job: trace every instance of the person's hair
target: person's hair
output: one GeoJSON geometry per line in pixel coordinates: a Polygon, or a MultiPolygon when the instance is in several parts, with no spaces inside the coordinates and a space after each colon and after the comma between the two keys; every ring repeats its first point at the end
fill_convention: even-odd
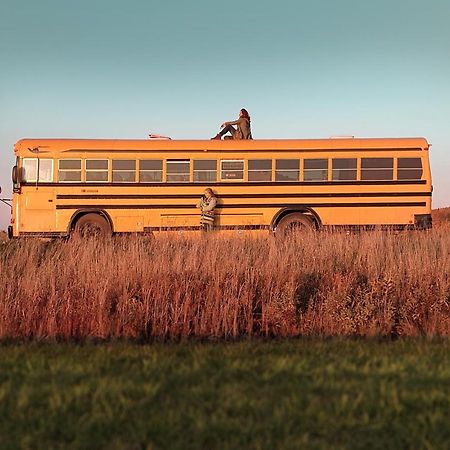
{"type": "Polygon", "coordinates": [[[212,195],[214,195],[214,193],[212,189],[210,188],[206,188],[204,192],[206,193],[207,192],[211,194],[212,195]]]}
{"type": "Polygon", "coordinates": [[[249,124],[251,120],[249,114],[247,110],[243,108],[242,110],[241,108],[241,112],[244,118],[246,118],[249,122],[249,124]]]}

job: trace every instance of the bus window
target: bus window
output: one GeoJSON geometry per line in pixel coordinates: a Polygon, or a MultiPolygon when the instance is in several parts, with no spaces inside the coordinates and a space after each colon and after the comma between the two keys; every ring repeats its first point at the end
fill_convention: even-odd
{"type": "Polygon", "coordinates": [[[248,160],[248,181],[271,181],[272,177],[272,159],[258,159],[256,160],[248,160]]]}
{"type": "Polygon", "coordinates": [[[304,159],[304,181],[328,181],[328,159],[304,159]]]}
{"type": "Polygon", "coordinates": [[[39,165],[39,182],[53,182],[53,159],[43,159],[31,158],[23,158],[23,181],[28,182],[37,182],[37,169],[39,165]]]}
{"type": "Polygon", "coordinates": [[[357,168],[357,158],[337,158],[332,160],[332,172],[333,178],[332,176],[333,181],[341,181],[356,180],[357,168]]]}
{"type": "Polygon", "coordinates": [[[244,160],[221,160],[221,180],[244,180],[244,160]]]}
{"type": "Polygon", "coordinates": [[[136,178],[136,160],[112,160],[112,182],[135,182],[136,178]]]}
{"type": "Polygon", "coordinates": [[[361,158],[361,180],[393,180],[393,158],[361,158]]]}
{"type": "Polygon", "coordinates": [[[81,159],[65,159],[58,161],[58,178],[59,182],[81,182],[81,159]]]}
{"type": "Polygon", "coordinates": [[[423,171],[422,166],[421,158],[398,158],[398,172],[397,176],[398,180],[417,180],[421,179],[423,171]]]}
{"type": "Polygon", "coordinates": [[[86,170],[86,182],[108,182],[108,169],[109,165],[108,160],[85,160],[86,170]]]}
{"type": "Polygon", "coordinates": [[[167,182],[189,182],[190,178],[190,160],[167,160],[167,182]]]}
{"type": "Polygon", "coordinates": [[[26,182],[36,182],[37,180],[37,159],[35,158],[24,158],[23,161],[23,181],[26,182]]]}
{"type": "Polygon", "coordinates": [[[299,177],[299,167],[300,167],[298,159],[283,159],[279,160],[276,160],[276,173],[275,177],[276,181],[298,181],[299,177]]]}
{"type": "Polygon", "coordinates": [[[163,166],[163,160],[139,160],[139,182],[162,182],[163,166]]]}
{"type": "Polygon", "coordinates": [[[194,164],[193,171],[194,182],[217,182],[217,160],[194,160],[194,164]]]}

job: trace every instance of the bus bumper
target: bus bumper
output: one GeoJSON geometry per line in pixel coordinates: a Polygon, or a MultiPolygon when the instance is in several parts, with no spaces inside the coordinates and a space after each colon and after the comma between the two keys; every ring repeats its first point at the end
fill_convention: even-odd
{"type": "Polygon", "coordinates": [[[8,226],[7,232],[8,238],[8,239],[12,239],[13,237],[13,228],[12,226],[8,226]]]}
{"type": "Polygon", "coordinates": [[[428,229],[432,228],[432,218],[431,214],[415,214],[414,217],[414,222],[415,228],[420,229],[428,229]]]}

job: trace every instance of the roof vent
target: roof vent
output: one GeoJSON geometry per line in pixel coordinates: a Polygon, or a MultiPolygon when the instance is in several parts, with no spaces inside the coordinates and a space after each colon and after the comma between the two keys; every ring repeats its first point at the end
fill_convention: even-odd
{"type": "Polygon", "coordinates": [[[331,136],[330,139],[353,139],[356,137],[352,135],[338,135],[336,136],[331,136]]]}
{"type": "Polygon", "coordinates": [[[149,139],[168,140],[172,140],[171,139],[170,137],[156,134],[150,134],[148,135],[149,139]]]}

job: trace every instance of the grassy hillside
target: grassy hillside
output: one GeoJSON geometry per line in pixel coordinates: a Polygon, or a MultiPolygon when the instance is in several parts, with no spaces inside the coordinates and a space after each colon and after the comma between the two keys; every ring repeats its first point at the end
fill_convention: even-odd
{"type": "Polygon", "coordinates": [[[446,223],[450,223],[450,207],[445,207],[447,208],[442,208],[433,210],[432,212],[433,220],[433,224],[437,225],[441,225],[446,223]]]}
{"type": "Polygon", "coordinates": [[[112,448],[230,449],[343,448],[450,448],[450,430],[448,426],[450,349],[448,341],[401,340],[393,342],[379,342],[371,340],[310,340],[286,341],[135,346],[125,344],[91,345],[3,345],[0,349],[1,396],[0,409],[0,434],[3,448],[112,448]]]}

